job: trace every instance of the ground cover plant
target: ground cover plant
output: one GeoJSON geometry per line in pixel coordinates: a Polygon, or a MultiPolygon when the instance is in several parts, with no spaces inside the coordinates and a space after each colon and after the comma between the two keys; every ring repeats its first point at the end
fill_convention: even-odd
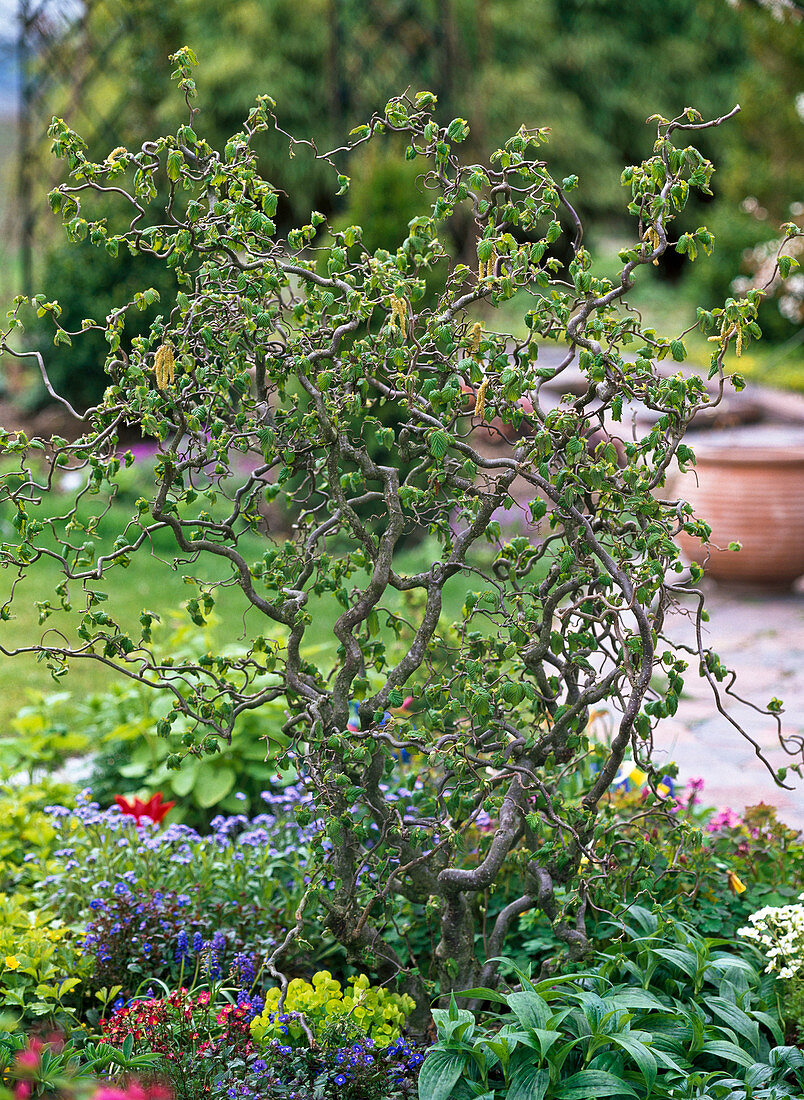
{"type": "MultiPolygon", "coordinates": [[[[334,227],[320,213],[279,240],[275,221],[282,196],[258,173],[252,143],[265,130],[287,136],[265,96],[221,152],[199,137],[191,50],[173,58],[190,115],[176,133],[92,163],[79,136],[56,118],[50,130],[71,177],[50,195],[72,238],[159,258],[177,280],[146,335],[127,336],[127,314],[158,303],[148,288],[84,330],[104,333],[109,349],[104,401],[79,415],[85,433],[75,442],[4,433],[0,503],[8,520],[0,557],[9,580],[0,620],[9,622],[38,579],[60,574],[52,592],[36,590],[40,637],[0,647],[5,658],[36,654],[59,681],[78,663],[127,678],[136,697],[153,692],[159,765],[187,785],[104,808],[91,793],[31,807],[49,823],[30,864],[13,849],[2,874],[77,953],[87,973],[42,981],[40,960],[8,954],[1,978],[29,1017],[55,1015],[72,1042],[82,1023],[103,1027],[117,1060],[159,1053],[162,1076],[177,1095],[403,1096],[423,1062],[422,1100],[445,1050],[423,1057],[434,1019],[444,1043],[476,1026],[455,995],[483,1004],[500,996],[501,962],[529,914],[553,937],[543,965],[561,996],[541,997],[527,1087],[547,1097],[646,1095],[692,1096],[706,1088],[787,1087],[801,1064],[784,1053],[770,978],[756,1009],[747,947],[719,949],[676,920],[673,944],[645,917],[654,958],[677,966],[694,984],[661,987],[684,1006],[652,1002],[644,1040],[605,998],[639,974],[617,939],[636,900],[683,879],[691,896],[720,853],[689,841],[691,804],[674,797],[673,772],[652,762],[652,728],[676,709],[688,667],[708,680],[721,713],[740,702],[729,671],[703,642],[703,594],[684,584],[674,534],[710,532],[665,486],[670,467],[695,462],[683,436],[692,418],[742,382],[725,361],[758,336],[756,288],[697,319],[712,346],[709,380],[683,368],[686,333],[661,337],[625,305],[632,282],[670,247],[692,259],[714,245],[705,227],[673,239],[672,225],[694,187],[707,194],[713,167],[686,139],[728,119],[656,118],[653,155],[622,173],[636,230],[615,279],[595,277],[571,197],[579,178],[554,179],[540,158],[547,132],[522,128],[484,165],[463,161],[464,119],[439,125],[431,93],[398,97],[350,136],[349,149],[393,134],[421,173],[424,209],[396,250],[364,248],[359,226],[334,227]],[[255,790],[238,791],[233,751],[239,723],[260,723],[272,772],[255,817],[255,790]],[[185,614],[199,633],[188,646],[159,639],[161,571],[188,585],[185,614]],[[131,500],[124,435],[136,429],[156,447],[152,477],[131,500]],[[686,652],[663,637],[666,613],[681,593],[691,594],[698,644],[686,652]],[[152,597],[132,617],[112,597],[141,558],[153,572],[152,597]],[[241,794],[250,811],[164,825],[167,802],[186,800],[196,814],[241,794]],[[492,327],[488,317],[520,291],[529,295],[526,339],[492,327]],[[452,257],[443,231],[458,211],[475,226],[477,262],[452,257]],[[238,608],[238,644],[219,649],[203,633],[218,606],[238,608]],[[122,203],[131,227],[118,235],[90,216],[94,192],[122,203]],[[740,1008],[713,1022],[693,1003],[713,973],[721,977],[715,997],[740,1008]],[[666,1048],[674,1044],[736,1063],[733,1081],[666,1048]],[[550,340],[567,349],[558,365],[540,366],[539,343],[550,340]],[[525,487],[525,535],[503,535],[525,487]],[[414,569],[407,550],[426,535],[432,560],[414,569]],[[66,471],[75,491],[53,508],[53,487],[66,471]],[[639,797],[620,798],[621,777],[639,774],[639,797]],[[565,376],[569,390],[557,405],[543,385],[565,376]],[[599,940],[612,963],[588,973],[599,940]],[[445,615],[459,577],[466,586],[461,606],[445,615]],[[594,732],[601,706],[613,719],[609,735],[594,732]],[[570,1037],[553,1063],[554,1033],[570,1037]],[[614,1039],[589,1038],[589,1019],[614,1039]]],[[[460,1051],[446,1049],[468,1096],[492,1096],[507,1072],[506,1021],[475,1037],[494,1054],[484,1080],[460,1051]]],[[[16,299],[1,346],[6,354],[34,359],[49,386],[46,360],[17,346],[28,305],[53,322],[56,344],[81,339],[61,326],[57,301],[16,299]]],[[[801,769],[801,741],[781,735],[778,700],[769,700],[791,768],[801,769]]],[[[338,156],[306,147],[347,191],[338,156]]],[[[784,275],[793,267],[783,250],[799,231],[786,226],[775,267],[784,275]]],[[[728,865],[722,876],[735,897],[743,882],[728,865]]],[[[511,996],[532,993],[523,971],[511,996]]],[[[10,1077],[21,1048],[8,1040],[10,1077]]]]}

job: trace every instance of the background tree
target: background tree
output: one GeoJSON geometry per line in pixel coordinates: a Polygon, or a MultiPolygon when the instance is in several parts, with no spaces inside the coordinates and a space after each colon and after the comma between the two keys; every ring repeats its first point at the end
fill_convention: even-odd
{"type": "MultiPolygon", "coordinates": [[[[471,126],[468,149],[479,160],[507,138],[515,119],[552,130],[550,165],[558,179],[573,173],[579,156],[596,166],[594,185],[582,183],[574,203],[586,222],[587,239],[618,238],[627,231],[619,200],[619,166],[640,159],[646,101],[671,118],[691,102],[712,118],[741,101],[746,111],[716,148],[703,133],[701,150],[727,175],[722,198],[693,198],[681,216],[683,228],[693,230],[705,219],[720,241],[715,262],[695,285],[698,299],[709,307],[721,301],[743,266],[743,250],[769,237],[774,223],[791,218],[790,204],[799,201],[800,143],[788,139],[800,125],[794,100],[802,68],[802,22],[794,5],[729,4],[723,0],[673,0],[636,5],[549,0],[453,0],[447,5],[425,0],[355,3],[350,0],[236,0],[224,6],[204,0],[178,0],[170,5],[138,0],[124,7],[129,33],[116,39],[112,5],[94,5],[87,18],[86,48],[108,57],[101,74],[65,104],[66,88],[54,89],[51,110],[84,135],[98,132],[89,154],[99,157],[111,144],[107,128],[95,124],[115,102],[114,141],[137,148],[156,125],[174,129],[180,122],[174,101],[163,95],[162,62],[176,41],[191,41],[205,62],[203,122],[211,143],[220,148],[239,126],[257,90],[270,89],[279,102],[288,132],[327,146],[368,115],[402,86],[433,87],[448,115],[464,112],[471,126]],[[739,208],[749,195],[770,215],[764,222],[739,208]]],[[[414,176],[397,170],[392,185],[395,201],[372,229],[373,203],[393,170],[388,157],[372,154],[356,168],[344,163],[343,171],[365,181],[352,195],[333,196],[321,164],[304,144],[288,158],[286,141],[274,134],[255,139],[262,173],[290,198],[280,209],[283,230],[315,209],[386,234],[376,242],[393,247],[420,199],[414,176]]],[[[92,294],[105,294],[123,270],[96,257],[90,273],[50,237],[41,270],[41,284],[50,295],[58,288],[72,322],[93,313],[92,294]]],[[[103,387],[98,354],[83,356],[63,347],[50,362],[55,376],[80,404],[99,398],[103,387]]],[[[692,271],[684,256],[663,257],[652,276],[689,279],[692,271]]],[[[472,245],[468,225],[456,219],[450,227],[457,252],[472,245]]],[[[772,335],[790,335],[789,323],[768,305],[772,335]]],[[[135,280],[154,282],[159,277],[137,260],[135,280]]]]}

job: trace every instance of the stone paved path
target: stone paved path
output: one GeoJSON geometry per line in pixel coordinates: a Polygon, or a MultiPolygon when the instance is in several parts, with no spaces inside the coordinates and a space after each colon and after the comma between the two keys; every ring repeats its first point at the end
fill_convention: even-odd
{"type": "MultiPolygon", "coordinates": [[[[764,706],[774,695],[784,701],[783,732],[804,735],[804,593],[770,594],[749,594],[707,583],[708,606],[711,618],[707,626],[709,644],[739,676],[735,687],[741,695],[764,706]]],[[[704,803],[719,808],[729,806],[737,811],[761,801],[777,805],[782,821],[804,830],[804,781],[793,775],[788,781],[796,785],[794,790],[779,789],[752,748],[715,709],[708,684],[694,676],[692,665],[686,677],[685,692],[675,716],[661,724],[656,734],[657,760],[662,752],[679,764],[682,779],[699,776],[705,779],[704,803]]],[[[779,746],[773,721],[743,706],[734,706],[732,713],[766,752],[775,768],[788,762],[779,746]]],[[[688,619],[677,613],[669,622],[668,634],[675,640],[693,643],[693,630],[688,619]]]]}

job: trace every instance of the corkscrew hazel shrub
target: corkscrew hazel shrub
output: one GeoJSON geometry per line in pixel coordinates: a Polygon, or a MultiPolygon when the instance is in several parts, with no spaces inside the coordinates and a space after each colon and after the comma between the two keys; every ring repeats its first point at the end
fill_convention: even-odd
{"type": "MultiPolygon", "coordinates": [[[[665,488],[668,469],[695,461],[683,435],[693,417],[742,381],[726,362],[757,336],[758,288],[697,317],[712,342],[709,382],[684,366],[686,333],[661,336],[625,304],[638,274],[672,247],[693,259],[714,247],[705,226],[674,239],[673,223],[693,188],[707,193],[713,168],[688,140],[732,115],[706,122],[691,108],[672,120],[656,116],[653,152],[622,174],[634,236],[612,278],[597,273],[570,195],[591,165],[559,182],[541,158],[548,131],[523,126],[482,165],[462,158],[466,120],[438,121],[432,93],[398,96],[330,153],[284,132],[270,96],[260,96],[243,127],[218,151],[199,134],[191,50],[173,56],[189,119],[175,132],[96,164],[62,119],[52,124],[53,147],[70,174],[50,195],[71,239],[87,238],[111,254],[127,249],[161,259],[177,280],[147,335],[122,342],[128,317],[158,299],[148,288],[84,329],[106,334],[109,384],[101,404],[81,414],[85,434],[74,443],[1,433],[0,448],[16,473],[0,482],[0,506],[12,525],[0,548],[8,577],[35,577],[43,558],[56,559],[64,576],[53,599],[39,598],[43,635],[6,654],[36,652],[60,678],[74,661],[92,660],[168,695],[173,705],[157,727],[170,746],[167,766],[216,752],[242,713],[279,700],[286,712],[279,762],[303,773],[323,835],[290,938],[301,933],[311,898],[353,963],[414,997],[413,1029],[425,1029],[432,995],[495,979],[496,959],[518,914],[539,907],[575,957],[588,952],[587,904],[605,907],[609,830],[597,811],[628,752],[654,792],[662,775],[651,763],[652,728],[676,709],[689,664],[710,682],[718,709],[735,701],[732,676],[702,639],[702,595],[692,588],[697,641],[686,653],[664,637],[666,616],[680,592],[678,530],[708,538],[708,525],[665,488]],[[332,169],[339,195],[350,187],[338,154],[390,134],[402,139],[422,181],[422,211],[396,249],[365,250],[359,225],[335,228],[318,212],[279,240],[274,215],[283,196],[259,173],[252,143],[266,131],[332,169]],[[193,590],[186,614],[203,625],[223,585],[240,591],[244,615],[245,650],[180,659],[155,653],[159,568],[180,570],[193,590]],[[112,541],[98,541],[96,523],[116,495],[121,432],[134,426],[157,445],[154,479],[112,541]],[[107,597],[132,559],[166,531],[176,540],[173,559],[154,558],[154,602],[135,623],[120,621],[107,597]],[[567,799],[558,788],[589,751],[588,714],[603,703],[617,716],[602,762],[567,799]],[[400,898],[419,906],[435,949],[405,954],[388,942],[400,898]],[[514,505],[515,484],[527,486],[538,537],[503,539],[498,516],[514,505]],[[477,263],[456,262],[444,244],[444,225],[459,210],[473,228],[477,263]],[[386,799],[386,782],[404,753],[418,761],[425,795],[386,799]],[[40,521],[37,507],[64,466],[82,481],[72,504],[40,521]],[[398,553],[405,539],[425,528],[438,543],[431,566],[402,569],[398,553]],[[113,234],[90,210],[99,191],[129,208],[129,229],[113,234]],[[513,893],[484,930],[484,896],[513,864],[513,893]],[[456,577],[473,581],[457,622],[442,619],[445,590],[456,577]],[[494,324],[495,308],[514,298],[524,304],[524,336],[494,324]],[[556,406],[545,394],[574,365],[583,383],[556,406]],[[283,504],[292,532],[265,530],[264,502],[283,504]],[[483,814],[490,823],[478,852],[464,852],[464,837],[483,814]],[[265,552],[255,557],[243,537],[265,531],[265,552]],[[217,562],[217,580],[200,580],[196,563],[217,562]],[[473,432],[480,427],[500,442],[491,452],[473,432]],[[630,429],[639,410],[651,422],[641,436],[630,429]],[[385,719],[412,694],[412,713],[385,719]],[[313,660],[303,646],[332,642],[313,660]],[[169,196],[163,210],[154,206],[162,183],[169,196]]],[[[31,356],[50,385],[43,356],[19,349],[19,330],[29,305],[53,321],[56,344],[81,339],[61,326],[57,301],[16,299],[0,346],[7,355],[31,356]]],[[[29,588],[14,583],[0,611],[8,619],[29,588]]],[[[783,748],[799,768],[802,745],[779,729],[783,748]]],[[[662,812],[660,798],[638,811],[662,812]]]]}

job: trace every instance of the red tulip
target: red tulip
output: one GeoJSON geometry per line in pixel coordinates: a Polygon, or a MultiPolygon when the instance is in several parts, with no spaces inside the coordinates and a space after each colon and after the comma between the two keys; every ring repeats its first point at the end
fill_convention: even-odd
{"type": "Polygon", "coordinates": [[[113,799],[120,808],[123,814],[134,817],[138,826],[143,817],[147,818],[158,824],[163,820],[175,803],[174,801],[162,802],[162,791],[157,792],[146,802],[137,797],[130,801],[118,795],[113,799]]]}

